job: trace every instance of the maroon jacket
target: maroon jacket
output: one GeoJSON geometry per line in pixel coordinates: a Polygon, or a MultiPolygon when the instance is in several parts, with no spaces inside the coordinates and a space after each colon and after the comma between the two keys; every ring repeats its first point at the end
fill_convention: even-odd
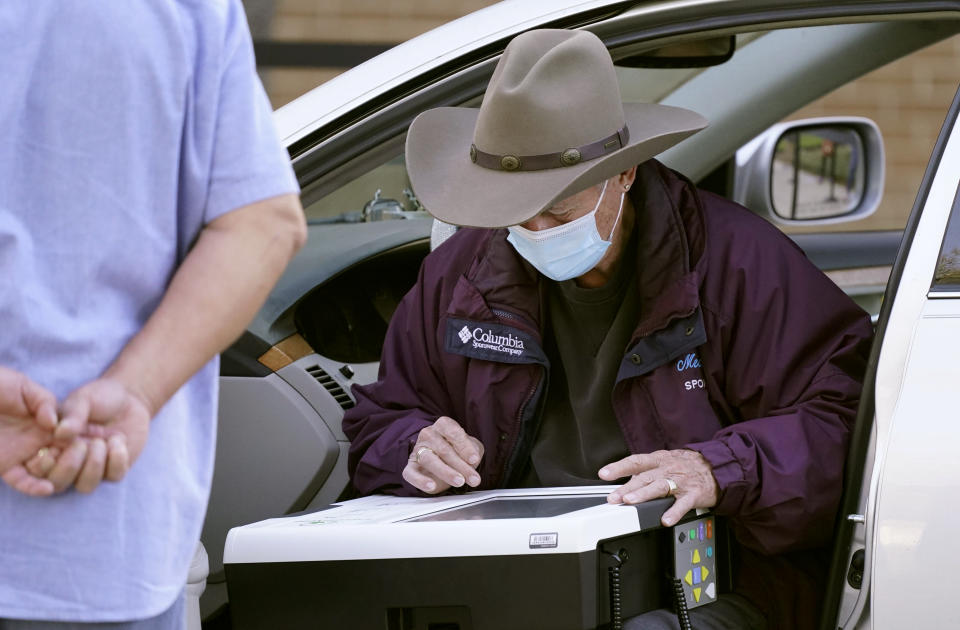
{"type": "MultiPolygon", "coordinates": [[[[843,478],[844,462],[872,332],[868,316],[814,266],[792,242],[772,226],[735,203],[697,189],[680,175],[652,160],[640,166],[631,196],[637,211],[637,281],[641,315],[621,363],[613,394],[613,408],[631,453],[680,448],[696,449],[711,463],[721,493],[714,512],[728,516],[740,551],[735,587],[766,612],[773,628],[815,626],[843,478]]],[[[358,404],[343,419],[343,429],[351,441],[349,468],[354,485],[362,493],[420,494],[400,478],[418,431],[447,414],[485,445],[481,489],[512,486],[522,473],[535,438],[549,366],[541,345],[543,278],[505,241],[506,230],[462,229],[426,258],[417,282],[398,307],[386,337],[377,384],[353,388],[358,404]]]]}

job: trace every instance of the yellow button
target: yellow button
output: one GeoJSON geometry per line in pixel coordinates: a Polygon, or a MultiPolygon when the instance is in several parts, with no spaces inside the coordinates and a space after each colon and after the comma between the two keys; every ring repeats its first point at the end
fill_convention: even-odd
{"type": "Polygon", "coordinates": [[[697,587],[693,589],[694,598],[696,602],[699,602],[701,597],[701,587],[697,587]]]}
{"type": "Polygon", "coordinates": [[[692,571],[688,570],[684,578],[687,584],[692,586],[693,583],[692,578],[692,571]]]}
{"type": "Polygon", "coordinates": [[[692,562],[695,564],[700,563],[701,559],[700,560],[699,550],[695,549],[694,551],[693,549],[692,562]]]}
{"type": "Polygon", "coordinates": [[[709,573],[708,569],[705,566],[701,565],[701,579],[705,581],[709,573]]]}

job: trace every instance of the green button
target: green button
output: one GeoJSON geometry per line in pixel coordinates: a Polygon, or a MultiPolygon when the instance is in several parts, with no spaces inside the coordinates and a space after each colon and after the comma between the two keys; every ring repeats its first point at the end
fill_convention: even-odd
{"type": "Polygon", "coordinates": [[[697,533],[695,529],[691,529],[690,531],[689,529],[689,538],[692,540],[696,540],[697,536],[697,533]]]}

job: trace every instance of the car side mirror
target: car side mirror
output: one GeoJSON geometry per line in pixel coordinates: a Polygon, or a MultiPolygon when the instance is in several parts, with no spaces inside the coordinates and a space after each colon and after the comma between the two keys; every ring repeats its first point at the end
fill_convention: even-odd
{"type": "Polygon", "coordinates": [[[876,124],[867,118],[829,117],[794,121],[775,125],[737,151],[733,191],[734,199],[774,223],[782,226],[799,225],[819,225],[860,220],[874,213],[882,198],[885,162],[882,138],[876,124]]]}

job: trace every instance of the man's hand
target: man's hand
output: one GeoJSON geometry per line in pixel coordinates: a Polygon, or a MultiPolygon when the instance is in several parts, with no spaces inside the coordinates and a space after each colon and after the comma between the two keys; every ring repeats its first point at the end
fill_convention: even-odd
{"type": "Polygon", "coordinates": [[[52,440],[53,432],[57,425],[56,400],[52,393],[37,384],[23,374],[7,368],[0,367],[0,475],[5,483],[19,491],[29,495],[42,496],[52,494],[54,488],[52,483],[29,472],[23,463],[34,457],[38,451],[52,440]]]}
{"type": "Polygon", "coordinates": [[[482,458],[484,451],[482,442],[467,434],[457,422],[451,418],[442,416],[432,425],[421,430],[414,445],[407,466],[403,469],[402,477],[411,485],[428,494],[440,493],[452,487],[461,487],[465,484],[476,488],[482,480],[476,470],[482,458]]]}
{"type": "Polygon", "coordinates": [[[64,447],[47,476],[58,493],[73,484],[79,492],[92,492],[102,480],[117,481],[122,479],[142,451],[146,442],[152,413],[146,402],[116,379],[102,378],[78,388],[66,398],[61,406],[61,421],[54,435],[56,443],[64,447]]]}
{"type": "Polygon", "coordinates": [[[672,526],[690,510],[696,508],[708,508],[714,506],[718,499],[718,487],[710,465],[699,452],[684,449],[664,451],[658,451],[648,454],[634,454],[604,467],[598,472],[602,480],[611,481],[628,476],[632,477],[628,482],[608,495],[608,503],[638,504],[653,499],[672,495],[676,497],[675,503],[664,513],[662,520],[663,526],[672,526]]]}

